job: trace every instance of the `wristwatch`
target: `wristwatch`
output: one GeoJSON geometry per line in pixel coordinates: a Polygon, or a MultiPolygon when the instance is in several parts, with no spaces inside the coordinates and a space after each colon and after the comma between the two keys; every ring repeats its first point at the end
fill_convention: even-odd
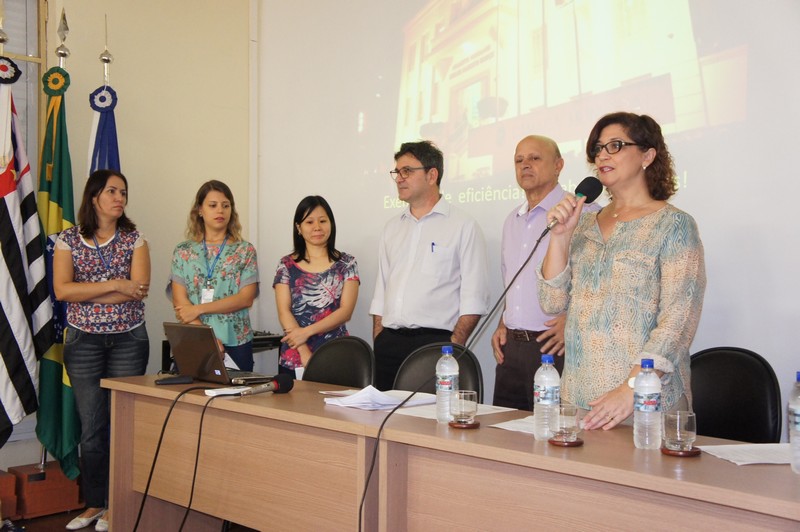
{"type": "Polygon", "coordinates": [[[630,389],[634,389],[635,385],[635,382],[636,376],[629,378],[627,382],[628,386],[630,389]]]}

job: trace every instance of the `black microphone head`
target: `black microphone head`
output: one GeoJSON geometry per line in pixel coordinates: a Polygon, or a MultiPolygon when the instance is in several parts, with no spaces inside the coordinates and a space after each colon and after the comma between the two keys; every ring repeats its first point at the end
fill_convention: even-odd
{"type": "Polygon", "coordinates": [[[279,394],[280,393],[286,393],[290,391],[293,387],[294,381],[290,375],[286,374],[277,374],[274,378],[275,385],[275,389],[273,393],[279,394]]]}
{"type": "Polygon", "coordinates": [[[603,191],[603,185],[595,176],[588,176],[581,181],[576,188],[575,191],[576,196],[581,195],[586,197],[585,203],[588,204],[596,200],[603,191]]]}

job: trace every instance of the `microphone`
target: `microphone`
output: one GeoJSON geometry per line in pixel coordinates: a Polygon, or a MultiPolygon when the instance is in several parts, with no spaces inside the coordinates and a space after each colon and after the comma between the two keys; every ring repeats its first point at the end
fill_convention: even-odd
{"type": "MultiPolygon", "coordinates": [[[[585,205],[594,202],[599,196],[602,193],[603,187],[602,183],[595,176],[588,176],[579,183],[575,190],[575,195],[579,197],[582,196],[586,197],[585,205]]],[[[548,223],[546,232],[553,228],[559,222],[555,218],[548,223]]]]}
{"type": "MultiPolygon", "coordinates": [[[[547,226],[538,238],[528,256],[507,285],[487,315],[483,317],[483,322],[472,332],[465,346],[468,351],[481,335],[500,305],[505,301],[506,294],[532,258],[544,237],[559,221],[553,219],[547,226]]],[[[591,203],[597,199],[602,192],[603,186],[599,179],[593,176],[588,176],[579,183],[575,190],[575,195],[587,197],[586,203],[591,203]]],[[[460,352],[455,358],[459,359],[460,352]]]]}
{"type": "Polygon", "coordinates": [[[264,384],[253,386],[242,391],[240,395],[244,396],[249,395],[253,395],[268,392],[273,392],[277,394],[289,392],[293,387],[294,380],[288,374],[278,374],[269,382],[264,384]]]}

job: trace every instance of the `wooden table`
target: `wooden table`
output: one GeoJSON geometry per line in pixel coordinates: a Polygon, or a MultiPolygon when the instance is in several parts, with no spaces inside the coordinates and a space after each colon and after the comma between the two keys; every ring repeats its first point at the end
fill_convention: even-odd
{"type": "MultiPolygon", "coordinates": [[[[800,478],[786,465],[738,466],[706,454],[696,458],[676,458],[634,448],[630,428],[580,433],[586,444],[578,448],[556,448],[527,435],[488,427],[492,423],[528,415],[517,411],[480,417],[480,430],[457,430],[431,420],[398,415],[388,422],[379,446],[379,462],[368,492],[363,529],[389,531],[447,529],[493,530],[610,529],[800,530],[800,478]]],[[[218,530],[219,517],[258,529],[287,530],[357,530],[358,506],[377,429],[385,413],[325,406],[318,391],[335,387],[299,381],[289,394],[213,400],[205,416],[191,526],[184,530],[218,530]]],[[[112,392],[112,525],[118,530],[131,530],[166,410],[180,388],[154,386],[152,375],[102,381],[112,392]]],[[[194,391],[180,400],[168,425],[140,530],[177,530],[188,498],[202,406],[208,398],[194,391]]],[[[698,443],[723,443],[720,439],[698,438],[698,443]]]]}
{"type": "MultiPolygon", "coordinates": [[[[318,391],[332,386],[300,382],[289,394],[263,394],[246,397],[214,398],[203,419],[202,436],[191,516],[183,530],[219,530],[221,518],[257,529],[288,530],[357,530],[359,503],[374,442],[374,425],[380,420],[380,414],[325,406],[318,391]]],[[[155,386],[155,375],[117,379],[103,379],[102,386],[112,389],[112,416],[110,500],[112,530],[132,531],[166,413],[177,393],[191,385],[155,386]]],[[[189,499],[203,405],[210,399],[198,390],[183,396],[172,413],[166,429],[139,530],[177,530],[189,499]]],[[[367,531],[377,529],[377,482],[372,483],[366,503],[365,524],[367,531]]]]}

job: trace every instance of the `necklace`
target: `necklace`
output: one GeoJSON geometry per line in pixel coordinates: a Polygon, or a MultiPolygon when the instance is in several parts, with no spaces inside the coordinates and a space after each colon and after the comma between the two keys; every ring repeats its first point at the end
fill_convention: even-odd
{"type": "Polygon", "coordinates": [[[611,216],[616,219],[622,214],[629,214],[640,211],[647,208],[653,201],[649,201],[641,205],[628,208],[624,208],[620,209],[620,212],[617,212],[616,206],[613,206],[614,212],[611,213],[611,216]]]}

